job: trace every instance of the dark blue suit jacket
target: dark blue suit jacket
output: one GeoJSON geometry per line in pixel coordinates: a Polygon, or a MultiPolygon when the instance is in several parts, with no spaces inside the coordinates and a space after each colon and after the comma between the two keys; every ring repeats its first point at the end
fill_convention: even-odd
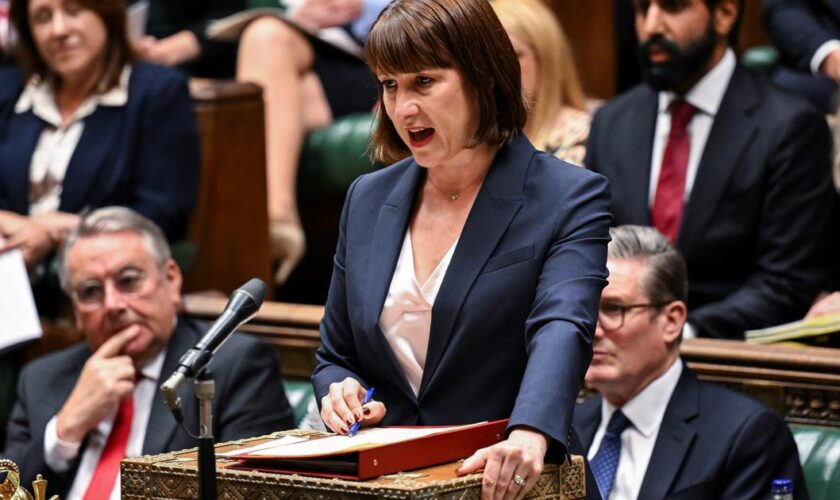
{"type": "MultiPolygon", "coordinates": [[[[762,500],[770,498],[771,480],[784,477],[793,479],[796,499],[809,499],[795,443],[784,421],[778,414],[747,396],[714,384],[699,382],[691,370],[685,367],[667,407],[639,493],[639,499],[702,500],[762,500]]],[[[574,421],[576,429],[585,449],[589,450],[601,419],[601,397],[597,395],[576,407],[574,421]]]]}
{"type": "Polygon", "coordinates": [[[814,74],[810,69],[811,60],[819,47],[825,42],[840,38],[840,0],[763,0],[763,17],[768,35],[781,54],[783,65],[776,69],[773,75],[774,82],[781,86],[807,98],[825,113],[832,113],[835,107],[834,96],[838,88],[837,83],[823,74],[814,74]]]}
{"type": "MultiPolygon", "coordinates": [[[[737,67],[727,88],[709,134],[690,197],[685,207],[676,245],[687,261],[689,282],[689,320],[704,336],[743,338],[743,331],[801,319],[822,284],[827,266],[820,258],[820,238],[828,232],[833,202],[830,160],[831,138],[823,116],[801,99],[782,91],[760,77],[737,67]]],[[[651,160],[658,105],[657,92],[642,84],[616,98],[597,112],[592,124],[587,147],[586,166],[608,177],[612,188],[614,224],[652,225],[648,198],[651,160]]]]}
{"type": "MultiPolygon", "coordinates": [[[[262,342],[248,335],[237,333],[231,337],[217,353],[209,367],[213,370],[216,383],[213,404],[213,433],[217,442],[247,438],[294,427],[293,414],[282,386],[277,359],[272,350],[262,342]]],[[[84,451],[84,446],[69,471],[60,474],[49,468],[44,460],[44,434],[47,424],[58,412],[69,397],[91,352],[87,343],[83,342],[60,351],[38,358],[24,368],[19,381],[18,398],[9,421],[5,450],[0,454],[15,461],[22,471],[21,484],[29,484],[39,472],[49,480],[50,492],[64,497],[69,490],[84,451]]],[[[188,435],[176,422],[160,395],[156,394],[153,401],[142,450],[143,454],[158,454],[197,446],[197,440],[188,435]]],[[[177,368],[181,355],[196,344],[208,328],[206,323],[180,318],[168,344],[160,377],[164,380],[177,368]]],[[[198,425],[198,406],[192,383],[187,383],[181,391],[185,426],[195,433],[198,425]]]]}
{"type": "MultiPolygon", "coordinates": [[[[170,240],[184,236],[188,219],[196,200],[201,166],[199,137],[192,110],[192,104],[184,77],[174,70],[144,63],[136,63],[132,67],[128,88],[128,102],[122,107],[98,106],[94,113],[85,118],[83,133],[70,161],[64,181],[59,210],[72,213],[113,205],[127,206],[143,214],[160,226],[170,240]]],[[[28,215],[29,172],[33,153],[45,123],[30,111],[20,114],[15,113],[14,107],[24,87],[20,69],[0,69],[0,209],[28,215]]]]}
{"type": "Polygon", "coordinates": [[[510,424],[534,427],[566,446],[575,399],[591,357],[591,344],[601,290],[606,282],[605,260],[610,220],[607,182],[604,178],[535,150],[524,136],[509,142],[499,151],[472,208],[433,307],[428,353],[418,397],[412,392],[378,323],[424,171],[411,157],[386,169],[358,178],[350,188],[343,211],[331,285],[321,328],[321,341],[313,381],[318,400],[328,392],[329,385],[350,376],[376,389],[376,398],[386,404],[385,424],[421,425],[456,424],[510,418],[510,424]]]}
{"type": "Polygon", "coordinates": [[[840,0],[763,0],[763,15],[768,33],[775,45],[779,48],[786,63],[802,71],[810,72],[810,63],[814,54],[823,43],[835,39],[840,39],[840,0]]]}

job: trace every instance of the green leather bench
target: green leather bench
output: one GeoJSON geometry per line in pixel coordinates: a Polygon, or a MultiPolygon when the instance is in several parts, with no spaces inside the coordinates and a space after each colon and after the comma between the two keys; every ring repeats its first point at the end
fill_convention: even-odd
{"type": "Polygon", "coordinates": [[[330,126],[310,132],[305,138],[299,164],[298,185],[298,205],[307,240],[306,255],[284,286],[279,289],[275,299],[284,302],[315,304],[325,304],[332,269],[332,261],[338,237],[338,224],[346,192],[352,182],[359,176],[380,169],[382,165],[371,161],[368,154],[368,143],[375,124],[374,114],[370,113],[358,113],[339,118],[330,126]]]}
{"type": "Polygon", "coordinates": [[[740,58],[740,62],[749,69],[767,74],[771,74],[779,66],[781,58],[779,51],[775,47],[767,45],[749,47],[742,54],[740,58]]]}
{"type": "Polygon", "coordinates": [[[287,399],[293,410],[295,425],[299,426],[301,422],[307,413],[309,402],[314,396],[314,391],[310,380],[284,380],[283,383],[287,399]]]}
{"type": "Polygon", "coordinates": [[[375,170],[383,166],[370,160],[367,149],[370,136],[375,124],[374,114],[370,113],[358,113],[341,117],[329,126],[311,132],[305,137],[299,165],[299,189],[303,192],[344,196],[348,187],[358,176],[375,170]]]}
{"type": "Polygon", "coordinates": [[[791,424],[790,427],[796,441],[811,500],[835,500],[840,497],[840,429],[807,425],[791,424]]]}

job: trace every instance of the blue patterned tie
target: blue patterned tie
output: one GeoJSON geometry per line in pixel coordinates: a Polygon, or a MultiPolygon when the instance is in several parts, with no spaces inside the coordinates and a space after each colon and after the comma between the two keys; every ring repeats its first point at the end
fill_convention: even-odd
{"type": "Polygon", "coordinates": [[[620,410],[616,410],[610,419],[596,455],[591,460],[590,465],[600,492],[603,499],[607,499],[612,488],[619,460],[621,448],[621,434],[631,423],[624,414],[620,410]]]}

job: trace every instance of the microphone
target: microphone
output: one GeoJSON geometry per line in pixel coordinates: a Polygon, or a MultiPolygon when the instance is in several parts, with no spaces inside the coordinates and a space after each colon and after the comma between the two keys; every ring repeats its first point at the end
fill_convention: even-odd
{"type": "Polygon", "coordinates": [[[182,420],[180,399],[177,395],[177,391],[186,380],[194,377],[211,361],[214,354],[236,329],[241,325],[252,318],[259,310],[264,300],[266,292],[266,285],[259,278],[253,278],[233,292],[224,310],[197,344],[183,355],[179,361],[179,366],[160,388],[166,403],[180,424],[182,420]]]}

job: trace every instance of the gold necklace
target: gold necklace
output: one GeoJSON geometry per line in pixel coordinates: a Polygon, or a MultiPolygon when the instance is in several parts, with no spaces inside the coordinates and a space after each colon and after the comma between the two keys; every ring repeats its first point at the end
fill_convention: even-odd
{"type": "Polygon", "coordinates": [[[441,193],[445,195],[450,202],[453,202],[459,199],[461,192],[452,192],[446,191],[437,186],[431,179],[432,178],[428,177],[427,178],[430,184],[437,190],[441,193]]]}

